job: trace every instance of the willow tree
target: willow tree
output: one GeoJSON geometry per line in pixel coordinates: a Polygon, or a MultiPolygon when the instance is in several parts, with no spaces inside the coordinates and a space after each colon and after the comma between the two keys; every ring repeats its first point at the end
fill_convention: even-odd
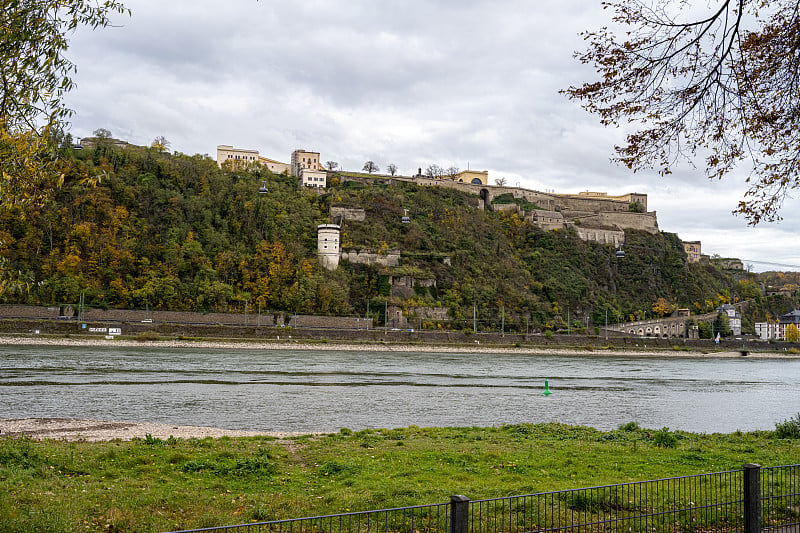
{"type": "Polygon", "coordinates": [[[72,77],[76,67],[64,56],[68,46],[68,35],[80,27],[98,28],[110,25],[111,14],[126,12],[122,4],[115,0],[0,0],[0,122],[0,206],[38,204],[44,200],[63,177],[59,167],[57,150],[53,138],[62,128],[70,113],[62,98],[75,86],[72,77]]]}
{"type": "Polygon", "coordinates": [[[741,164],[749,167],[748,189],[734,211],[745,216],[750,224],[776,220],[787,196],[800,185],[800,6],[800,0],[713,0],[693,3],[688,0],[619,0],[603,4],[614,11],[615,31],[607,28],[584,33],[589,47],[576,57],[596,68],[600,79],[565,90],[570,98],[580,100],[586,109],[597,114],[605,125],[634,124],[625,145],[616,147],[615,159],[633,169],[653,168],[667,175],[680,160],[703,161],[707,177],[721,179],[741,164]]]}

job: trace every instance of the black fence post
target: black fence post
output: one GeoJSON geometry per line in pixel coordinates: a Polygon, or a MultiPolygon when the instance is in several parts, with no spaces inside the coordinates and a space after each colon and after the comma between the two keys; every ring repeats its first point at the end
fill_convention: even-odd
{"type": "Polygon", "coordinates": [[[450,501],[451,505],[450,512],[450,533],[468,533],[469,527],[469,498],[462,495],[451,495],[450,501]]]}
{"type": "Polygon", "coordinates": [[[760,470],[761,466],[757,464],[745,464],[743,473],[744,507],[744,533],[761,533],[761,497],[760,470]]]}

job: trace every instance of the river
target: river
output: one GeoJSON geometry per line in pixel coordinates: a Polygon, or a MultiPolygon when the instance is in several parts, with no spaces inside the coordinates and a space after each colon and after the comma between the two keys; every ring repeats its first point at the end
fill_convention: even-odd
{"type": "Polygon", "coordinates": [[[556,421],[608,430],[632,420],[647,428],[666,427],[696,432],[726,432],[768,429],[800,412],[800,359],[710,358],[673,357],[577,356],[366,351],[221,349],[126,347],[111,345],[98,347],[0,346],[0,418],[52,417],[142,421],[264,431],[336,431],[344,427],[352,429],[422,426],[485,426],[556,421]],[[548,379],[553,395],[543,396],[544,379],[548,379]]]}

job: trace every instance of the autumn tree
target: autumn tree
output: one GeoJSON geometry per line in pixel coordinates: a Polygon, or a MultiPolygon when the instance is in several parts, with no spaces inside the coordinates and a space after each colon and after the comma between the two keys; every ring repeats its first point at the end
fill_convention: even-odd
{"type": "Polygon", "coordinates": [[[0,0],[0,65],[0,173],[0,206],[40,204],[63,178],[62,170],[57,163],[58,154],[55,139],[70,113],[62,99],[74,86],[71,76],[76,68],[65,56],[68,45],[68,34],[83,26],[93,29],[110,25],[110,14],[127,11],[120,2],[113,0],[98,1],[82,0],[0,0]]]}
{"type": "Polygon", "coordinates": [[[785,340],[792,342],[798,342],[800,339],[800,331],[795,324],[790,324],[786,327],[785,334],[785,340]]]}
{"type": "Polygon", "coordinates": [[[605,28],[584,33],[589,48],[576,57],[596,68],[600,79],[564,91],[570,98],[580,100],[586,109],[598,115],[604,125],[635,124],[624,146],[616,147],[616,160],[633,169],[654,168],[668,175],[679,161],[703,158],[707,177],[722,178],[743,162],[750,167],[749,188],[734,212],[745,216],[751,224],[779,219],[779,211],[791,190],[800,187],[800,55],[800,0],[719,0],[698,4],[683,0],[617,0],[604,4],[615,12],[613,20],[621,29],[617,32],[605,28]]]}
{"type": "Polygon", "coordinates": [[[373,161],[369,160],[370,161],[366,161],[362,169],[362,170],[367,172],[371,174],[380,170],[379,166],[375,163],[373,161]]]}
{"type": "Polygon", "coordinates": [[[653,304],[652,309],[653,313],[657,315],[655,316],[662,317],[671,313],[673,309],[673,307],[664,297],[660,298],[653,304]]]}

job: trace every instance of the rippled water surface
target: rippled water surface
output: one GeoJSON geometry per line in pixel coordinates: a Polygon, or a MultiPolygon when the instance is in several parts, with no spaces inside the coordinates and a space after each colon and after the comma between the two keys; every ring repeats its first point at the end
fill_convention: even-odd
{"type": "Polygon", "coordinates": [[[800,412],[800,360],[736,358],[721,359],[527,355],[349,351],[305,351],[229,349],[167,349],[112,347],[56,347],[0,346],[0,418],[59,417],[147,421],[269,431],[333,431],[343,428],[422,426],[487,426],[508,423],[556,421],[611,429],[631,420],[643,426],[705,432],[765,429],[800,412]],[[544,379],[548,377],[553,394],[546,398],[542,394],[544,379]]]}

